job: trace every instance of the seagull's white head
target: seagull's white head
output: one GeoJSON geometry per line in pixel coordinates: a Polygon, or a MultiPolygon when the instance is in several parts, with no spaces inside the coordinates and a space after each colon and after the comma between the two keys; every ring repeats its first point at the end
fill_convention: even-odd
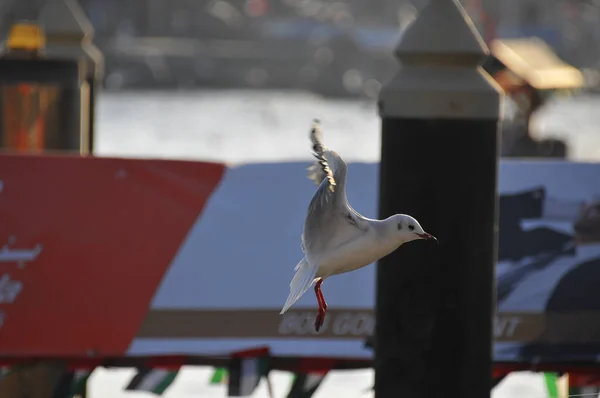
{"type": "Polygon", "coordinates": [[[424,230],[416,219],[408,215],[402,214],[397,214],[388,218],[387,223],[389,224],[389,228],[393,230],[393,234],[402,244],[418,239],[435,240],[437,243],[437,239],[432,235],[424,231],[424,230]]]}

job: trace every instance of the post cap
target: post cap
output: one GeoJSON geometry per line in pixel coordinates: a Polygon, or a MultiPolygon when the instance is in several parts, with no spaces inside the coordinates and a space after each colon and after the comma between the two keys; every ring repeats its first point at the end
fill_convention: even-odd
{"type": "Polygon", "coordinates": [[[77,0],[47,0],[40,12],[38,20],[44,28],[47,37],[46,54],[50,57],[85,59],[89,76],[101,77],[104,73],[104,58],[100,50],[93,44],[94,28],[77,0]]]}
{"type": "Polygon", "coordinates": [[[86,16],[83,10],[76,0],[48,0],[40,12],[39,17],[39,22],[44,27],[48,40],[49,47],[55,42],[67,42],[79,44],[85,40],[89,40],[93,37],[94,31],[93,26],[86,16]]]}
{"type": "Polygon", "coordinates": [[[17,22],[10,29],[7,40],[7,48],[10,50],[38,51],[44,49],[46,39],[44,33],[39,25],[29,22],[17,22]]]}
{"type": "Polygon", "coordinates": [[[465,55],[471,58],[483,59],[489,52],[484,42],[463,7],[455,0],[429,0],[429,4],[425,6],[416,20],[407,28],[394,52],[401,61],[410,61],[411,56],[444,55],[465,55]]]}
{"type": "Polygon", "coordinates": [[[502,92],[499,85],[480,67],[489,52],[466,12],[457,0],[430,0],[427,4],[402,36],[395,52],[400,61],[400,68],[396,75],[382,87],[379,96],[379,113],[381,117],[396,118],[443,119],[483,119],[498,120],[501,116],[501,100],[502,92]]]}

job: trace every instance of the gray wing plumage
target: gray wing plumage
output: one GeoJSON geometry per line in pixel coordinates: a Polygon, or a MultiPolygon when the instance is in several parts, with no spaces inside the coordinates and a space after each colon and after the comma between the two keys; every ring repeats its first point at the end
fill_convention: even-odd
{"type": "Polygon", "coordinates": [[[326,147],[322,142],[322,135],[320,129],[319,122],[315,120],[310,135],[313,146],[314,155],[317,160],[308,169],[308,178],[318,185],[317,189],[309,205],[302,238],[302,247],[309,261],[318,261],[319,254],[330,248],[338,247],[363,234],[369,227],[367,220],[353,209],[347,202],[345,189],[347,170],[347,166],[343,159],[334,151],[326,147]]]}

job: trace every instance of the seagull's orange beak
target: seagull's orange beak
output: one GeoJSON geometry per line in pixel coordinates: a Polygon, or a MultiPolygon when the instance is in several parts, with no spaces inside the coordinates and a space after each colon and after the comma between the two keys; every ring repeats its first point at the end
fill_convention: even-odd
{"type": "Polygon", "coordinates": [[[428,233],[418,233],[416,234],[420,237],[418,238],[429,240],[433,240],[437,243],[439,243],[437,239],[437,238],[432,235],[428,233]]]}

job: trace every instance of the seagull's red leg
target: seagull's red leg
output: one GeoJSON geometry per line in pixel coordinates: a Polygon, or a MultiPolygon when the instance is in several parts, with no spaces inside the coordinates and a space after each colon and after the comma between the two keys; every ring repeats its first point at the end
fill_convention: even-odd
{"type": "Polygon", "coordinates": [[[316,283],[314,289],[316,295],[319,308],[318,309],[318,313],[315,322],[315,330],[318,332],[323,324],[326,315],[327,307],[324,297],[321,290],[321,285],[324,280],[320,279],[316,283]]]}

